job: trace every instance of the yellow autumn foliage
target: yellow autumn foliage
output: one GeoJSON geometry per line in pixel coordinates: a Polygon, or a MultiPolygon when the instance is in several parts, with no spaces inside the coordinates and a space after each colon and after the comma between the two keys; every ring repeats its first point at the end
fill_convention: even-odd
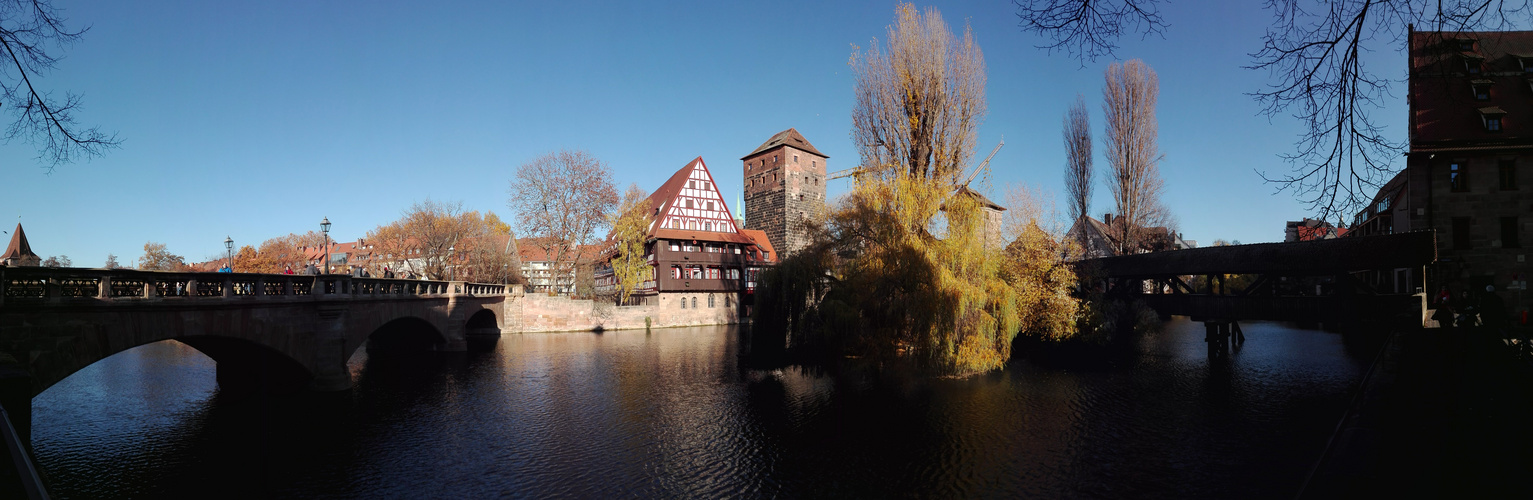
{"type": "Polygon", "coordinates": [[[987,225],[984,210],[974,197],[955,193],[951,183],[907,175],[863,181],[830,216],[814,244],[763,279],[771,294],[762,297],[758,318],[775,315],[787,318],[785,326],[768,319],[757,326],[787,328],[789,345],[819,347],[853,354],[909,357],[934,374],[962,376],[1001,368],[1011,356],[1011,344],[1019,332],[1055,340],[1073,335],[1079,306],[1070,294],[1075,276],[1061,260],[1057,240],[1033,224],[1007,245],[994,225],[987,225]]]}

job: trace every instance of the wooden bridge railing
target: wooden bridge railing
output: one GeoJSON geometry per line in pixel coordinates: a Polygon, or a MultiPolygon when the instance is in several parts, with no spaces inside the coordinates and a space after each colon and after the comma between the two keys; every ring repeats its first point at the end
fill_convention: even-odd
{"type": "Polygon", "coordinates": [[[91,301],[125,302],[171,300],[370,300],[412,298],[436,298],[452,296],[493,296],[507,294],[508,285],[461,282],[351,277],[347,275],[299,275],[244,273],[192,273],[66,268],[0,267],[0,305],[75,303],[91,301]]]}

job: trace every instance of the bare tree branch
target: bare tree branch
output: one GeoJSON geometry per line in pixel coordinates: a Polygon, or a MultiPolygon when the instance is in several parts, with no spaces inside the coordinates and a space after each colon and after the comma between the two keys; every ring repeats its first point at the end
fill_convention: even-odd
{"type": "Polygon", "coordinates": [[[1124,34],[1139,31],[1144,36],[1162,34],[1168,26],[1158,11],[1159,0],[1013,0],[1022,30],[1033,32],[1052,41],[1039,47],[1050,51],[1061,50],[1084,61],[1094,61],[1100,56],[1114,57],[1118,39],[1124,34]]]}
{"type": "Polygon", "coordinates": [[[978,126],[986,112],[985,71],[982,52],[968,27],[961,38],[954,36],[937,10],[928,8],[923,14],[910,4],[900,4],[896,9],[895,23],[888,27],[886,48],[876,42],[865,52],[854,52],[850,61],[854,75],[853,138],[866,168],[874,175],[885,177],[906,174],[923,178],[955,180],[974,152],[978,126]]]}
{"type": "Polygon", "coordinates": [[[118,147],[121,141],[114,135],[108,135],[95,128],[78,129],[73,113],[81,106],[81,96],[67,92],[62,101],[55,100],[50,92],[40,91],[33,81],[33,77],[41,75],[54,68],[57,58],[47,52],[50,48],[62,50],[80,39],[87,29],[72,31],[65,29],[59,12],[47,0],[0,0],[0,47],[12,63],[0,66],[0,106],[5,106],[16,119],[7,127],[3,137],[5,141],[20,139],[38,149],[37,159],[51,173],[56,166],[101,156],[106,150],[118,147]]]}
{"type": "MultiPolygon", "coordinates": [[[[1065,180],[1071,223],[1075,223],[1088,214],[1093,185],[1092,144],[1089,117],[1083,96],[1078,95],[1076,101],[1069,109],[1064,119],[1063,139],[1065,144],[1067,161],[1065,180]]],[[[1082,230],[1080,236],[1083,247],[1088,234],[1082,230]]]]}
{"type": "MultiPolygon", "coordinates": [[[[1274,19],[1248,69],[1268,71],[1270,84],[1252,94],[1268,116],[1290,115],[1304,125],[1292,151],[1280,155],[1293,166],[1287,173],[1256,172],[1280,191],[1290,191],[1321,219],[1341,220],[1371,200],[1375,190],[1389,179],[1396,169],[1394,162],[1408,145],[1391,139],[1385,126],[1371,114],[1395,98],[1394,87],[1403,81],[1404,73],[1393,65],[1380,72],[1366,65],[1369,54],[1378,51],[1399,52],[1406,49],[1408,25],[1435,32],[1494,31],[1527,26],[1533,21],[1527,0],[1266,0],[1274,19]]],[[[1112,9],[1092,0],[1036,0],[1017,10],[1024,29],[1054,37],[1056,44],[1046,48],[1073,47],[1072,54],[1087,60],[1110,54],[1123,29],[1136,29],[1144,35],[1159,34],[1165,26],[1158,18],[1135,18],[1137,10],[1112,9]],[[1126,17],[1141,24],[1111,23],[1126,17]]],[[[1139,0],[1135,5],[1153,13],[1156,0],[1139,0]]]]}
{"type": "Polygon", "coordinates": [[[1137,249],[1146,229],[1165,218],[1159,198],[1162,185],[1157,166],[1161,158],[1157,145],[1158,131],[1155,109],[1158,96],[1158,77],[1149,66],[1136,59],[1121,64],[1113,63],[1107,68],[1103,107],[1106,124],[1104,138],[1108,168],[1107,184],[1113,196],[1117,211],[1115,230],[1120,254],[1128,254],[1137,249]]]}

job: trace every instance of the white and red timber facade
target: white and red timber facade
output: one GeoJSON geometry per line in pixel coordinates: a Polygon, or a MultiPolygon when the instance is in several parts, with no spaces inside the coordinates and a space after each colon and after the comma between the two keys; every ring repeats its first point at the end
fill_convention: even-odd
{"type": "MultiPolygon", "coordinates": [[[[645,242],[646,259],[650,267],[648,279],[641,283],[629,303],[652,305],[665,309],[715,309],[733,317],[745,311],[739,305],[749,305],[760,270],[775,263],[778,257],[766,234],[761,231],[741,229],[733,218],[704,161],[699,156],[676,172],[647,199],[652,218],[645,242]]],[[[595,272],[597,292],[613,290],[617,284],[609,261],[616,254],[609,252],[595,272]]],[[[610,248],[615,249],[615,244],[609,239],[610,248]]]]}

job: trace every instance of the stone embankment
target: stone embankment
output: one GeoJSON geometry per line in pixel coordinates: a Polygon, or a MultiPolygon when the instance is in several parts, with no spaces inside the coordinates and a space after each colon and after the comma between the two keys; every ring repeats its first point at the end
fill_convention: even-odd
{"type": "Polygon", "coordinates": [[[1392,333],[1331,441],[1298,497],[1303,498],[1533,498],[1533,483],[1527,473],[1533,469],[1533,433],[1526,430],[1533,411],[1533,368],[1528,353],[1509,347],[1505,334],[1524,342],[1531,333],[1522,325],[1498,333],[1487,328],[1424,328],[1392,333]]]}
{"type": "Polygon", "coordinates": [[[733,324],[742,322],[738,303],[734,294],[714,293],[663,293],[651,304],[627,306],[616,306],[609,303],[537,293],[529,293],[518,290],[509,295],[504,306],[505,319],[503,333],[526,333],[634,329],[733,324]]]}

